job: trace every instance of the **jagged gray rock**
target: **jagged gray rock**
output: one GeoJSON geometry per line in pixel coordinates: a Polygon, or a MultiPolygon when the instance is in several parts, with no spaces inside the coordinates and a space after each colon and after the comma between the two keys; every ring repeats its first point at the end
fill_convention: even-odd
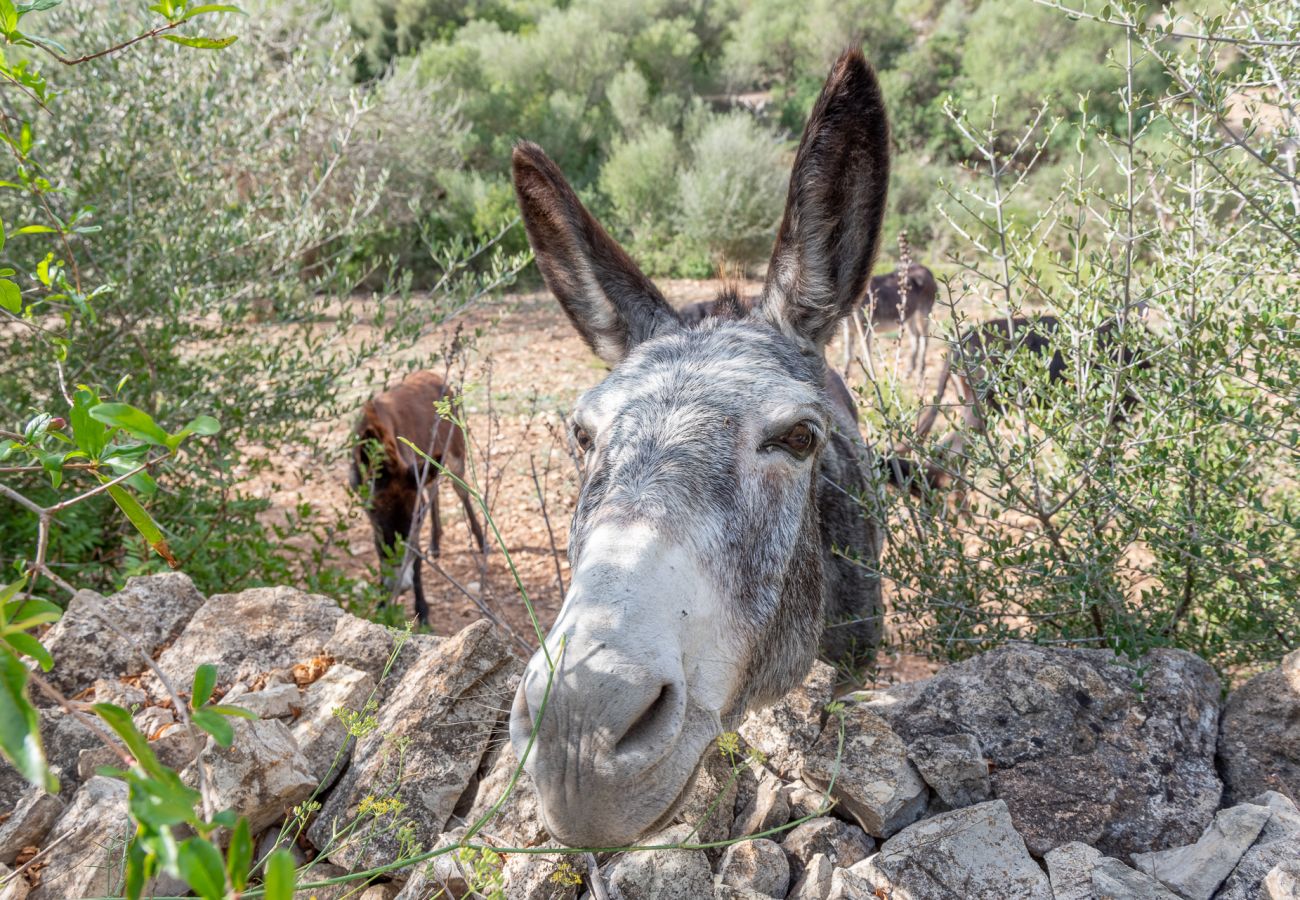
{"type": "Polygon", "coordinates": [[[1300,857],[1276,865],[1268,874],[1263,882],[1264,897],[1268,900],[1300,900],[1300,857]]]}
{"type": "Polygon", "coordinates": [[[737,813],[731,828],[731,839],[739,838],[765,832],[789,822],[789,807],[784,783],[772,773],[764,771],[758,782],[754,797],[737,813]]]}
{"type": "Polygon", "coordinates": [[[347,710],[361,716],[372,715],[376,710],[365,711],[366,700],[375,692],[376,682],[367,672],[339,663],[331,667],[325,674],[302,691],[298,701],[301,714],[293,722],[290,729],[314,777],[326,788],[332,786],[349,762],[355,743],[336,711],[347,710]]]}
{"type": "Polygon", "coordinates": [[[507,857],[502,873],[507,900],[573,900],[577,897],[578,881],[573,857],[562,854],[514,854],[507,857]]]}
{"type": "Polygon", "coordinates": [[[849,869],[864,878],[873,889],[889,891],[918,900],[944,900],[957,896],[971,899],[1016,897],[1025,900],[1053,900],[1048,878],[1030,856],[1021,836],[1015,831],[1005,802],[997,800],[940,814],[906,828],[883,844],[879,852],[849,869]]]}
{"type": "Polygon", "coordinates": [[[1133,855],[1134,867],[1158,880],[1188,900],[1209,900],[1253,843],[1272,814],[1266,807],[1242,804],[1217,813],[1209,828],[1195,843],[1167,850],[1133,855]]]}
{"type": "Polygon", "coordinates": [[[550,839],[541,817],[540,807],[530,774],[520,769],[513,792],[506,793],[518,767],[518,761],[511,745],[507,740],[498,753],[487,774],[481,781],[472,806],[465,818],[467,824],[474,824],[500,801],[500,806],[496,813],[485,825],[481,833],[497,845],[531,848],[545,843],[550,839]]]}
{"type": "Polygon", "coordinates": [[[927,735],[908,745],[909,756],[925,782],[949,810],[987,801],[990,797],[991,791],[988,766],[976,737],[968,734],[927,735]]]}
{"type": "Polygon", "coordinates": [[[1263,883],[1271,870],[1284,861],[1300,858],[1300,812],[1292,801],[1279,793],[1269,791],[1247,802],[1267,809],[1270,815],[1254,844],[1243,855],[1216,895],[1216,900],[1254,900],[1264,893],[1263,883]]]}
{"type": "Polygon", "coordinates": [[[1129,867],[1117,859],[1110,857],[1102,857],[1092,871],[1092,885],[1093,895],[1100,900],[1179,900],[1178,895],[1167,889],[1152,877],[1129,867]]]}
{"type": "Polygon", "coordinates": [[[283,817],[295,806],[311,795],[317,782],[289,729],[280,720],[252,720],[236,719],[232,721],[235,739],[230,747],[222,748],[210,739],[196,762],[182,773],[182,778],[194,787],[199,784],[198,766],[203,767],[211,797],[217,809],[229,808],[248,818],[251,829],[255,834],[283,817]]]}
{"type": "Polygon", "coordinates": [[[765,754],[767,765],[788,780],[798,778],[802,768],[805,754],[819,738],[825,707],[832,701],[837,678],[835,669],[820,661],[815,661],[803,683],[771,706],[747,713],[738,730],[747,743],[765,754]]]}
{"type": "Polygon", "coordinates": [[[116,893],[122,872],[123,844],[129,834],[129,822],[127,818],[127,785],[123,782],[96,775],[84,783],[51,829],[47,844],[59,843],[47,855],[48,865],[42,870],[40,885],[30,893],[31,900],[66,900],[70,898],[107,896],[116,893]]]}
{"type": "Polygon", "coordinates": [[[825,900],[831,891],[834,867],[825,854],[819,853],[813,855],[802,868],[802,872],[787,895],[787,900],[825,900]]]}
{"type": "MultiPolygon", "coordinates": [[[[713,875],[703,851],[674,849],[625,853],[616,857],[603,869],[610,900],[699,900],[713,895],[713,875]]],[[[685,842],[691,831],[689,826],[677,825],[646,838],[645,845],[652,846],[685,842]]]]}
{"type": "Polygon", "coordinates": [[[242,685],[238,685],[223,697],[223,703],[239,706],[253,712],[261,719],[282,718],[289,718],[302,709],[302,696],[298,686],[290,682],[273,682],[256,691],[249,691],[242,685]]]}
{"type": "Polygon", "coordinates": [[[735,888],[746,890],[771,897],[784,898],[790,883],[790,868],[785,853],[776,842],[766,839],[754,839],[733,844],[726,849],[719,864],[718,871],[722,884],[735,888]]]}
{"type": "Polygon", "coordinates": [[[0,864],[10,865],[25,846],[39,846],[65,808],[63,800],[36,787],[29,787],[9,813],[9,817],[0,823],[0,864]]]}
{"type": "Polygon", "coordinates": [[[1236,802],[1269,790],[1275,790],[1292,797],[1300,797],[1300,650],[1295,650],[1283,658],[1279,667],[1256,676],[1230,694],[1221,717],[1218,756],[1227,802],[1236,802]]]}
{"type": "Polygon", "coordinates": [[[835,718],[829,719],[817,742],[806,756],[803,777],[808,784],[824,789],[828,788],[867,833],[879,838],[889,837],[918,819],[925,811],[927,788],[908,756],[906,745],[882,717],[861,705],[850,705],[844,713],[844,737],[842,757],[837,758],[839,743],[839,724],[835,718]]]}
{"type": "MultiPolygon", "coordinates": [[[[735,808],[738,789],[737,780],[732,777],[732,763],[715,745],[709,749],[694,774],[675,816],[675,821],[695,828],[698,842],[705,843],[727,840],[735,820],[735,808]]],[[[720,856],[722,851],[709,852],[712,861],[720,856]]]]}
{"type": "MultiPolygon", "coordinates": [[[[377,713],[377,727],[354,747],[352,763],[331,792],[308,834],[318,848],[327,846],[333,825],[348,823],[360,814],[363,799],[383,793],[383,786],[397,784],[403,808],[399,817],[413,828],[416,841],[428,846],[445,830],[450,817],[472,782],[517,683],[521,666],[487,621],[478,621],[447,640],[418,653],[377,713]],[[396,741],[404,744],[400,755],[390,751],[396,741]]],[[[352,868],[364,868],[397,858],[399,836],[390,819],[371,817],[356,830],[354,839],[329,851],[330,862],[352,868]]]]}
{"type": "Polygon", "coordinates": [[[904,740],[912,744],[926,736],[973,734],[993,767],[990,777],[993,796],[1006,801],[1012,820],[1033,854],[1041,856],[1057,845],[1076,839],[1116,857],[1190,843],[1200,835],[1219,806],[1220,786],[1214,763],[1220,683],[1208,664],[1188,652],[1155,649],[1130,667],[1108,651],[1060,649],[1013,643],[950,667],[924,681],[884,692],[867,705],[884,717],[904,740]]]}
{"type": "MultiPolygon", "coordinates": [[[[39,710],[39,728],[48,763],[60,781],[59,796],[67,802],[84,780],[78,775],[78,758],[81,750],[103,746],[102,741],[74,716],[55,707],[39,710]]],[[[12,809],[29,788],[28,781],[6,760],[0,758],[0,810],[12,809]]]]}
{"type": "Polygon", "coordinates": [[[1044,858],[1048,871],[1050,884],[1055,900],[1094,900],[1092,873],[1102,858],[1102,854],[1094,848],[1078,842],[1071,842],[1060,846],[1047,853],[1044,858]]]}
{"type": "Polygon", "coordinates": [[[847,868],[865,858],[875,850],[875,841],[860,828],[832,817],[819,817],[800,824],[787,833],[781,845],[788,857],[792,880],[797,880],[814,857],[820,855],[825,857],[834,868],[847,868]]]}
{"type": "Polygon", "coordinates": [[[106,598],[92,591],[78,591],[69,602],[63,616],[44,636],[43,642],[55,661],[54,668],[44,676],[68,697],[94,684],[97,679],[108,679],[140,673],[147,667],[141,653],[153,655],[178,635],[204,600],[186,574],[174,572],[129,578],[124,589],[106,598]],[[132,638],[130,642],[125,641],[105,624],[105,619],[132,638]]]}

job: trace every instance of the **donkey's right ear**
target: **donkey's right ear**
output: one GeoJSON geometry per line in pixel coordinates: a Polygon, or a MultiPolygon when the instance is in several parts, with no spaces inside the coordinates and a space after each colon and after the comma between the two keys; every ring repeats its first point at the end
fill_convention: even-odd
{"type": "Polygon", "coordinates": [[[654,335],[677,329],[681,321],[654,285],[586,209],[556,166],[536,144],[521,142],[513,152],[513,179],[522,217],[542,276],[585,341],[610,367],[621,361],[633,347],[654,335]]]}

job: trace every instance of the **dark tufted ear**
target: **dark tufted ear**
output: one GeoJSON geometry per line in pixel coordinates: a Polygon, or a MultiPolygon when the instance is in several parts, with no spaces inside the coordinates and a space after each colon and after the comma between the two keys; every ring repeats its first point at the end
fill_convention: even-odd
{"type": "Polygon", "coordinates": [[[525,142],[516,146],[513,155],[514,185],[526,230],[544,280],[584,339],[608,365],[617,365],[633,347],[654,335],[681,327],[677,316],[654,285],[584,207],[559,170],[537,145],[525,142]]]}
{"type": "Polygon", "coordinates": [[[849,50],[836,61],[806,125],[793,168],[785,212],[767,274],[760,304],[762,316],[820,352],[833,334],[836,324],[858,303],[866,287],[878,247],[889,179],[889,132],[881,93],[876,77],[859,50],[849,50]]]}

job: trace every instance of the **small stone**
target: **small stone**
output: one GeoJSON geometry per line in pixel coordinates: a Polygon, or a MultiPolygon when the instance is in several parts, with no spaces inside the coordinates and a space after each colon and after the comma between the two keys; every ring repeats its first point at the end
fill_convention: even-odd
{"type": "Polygon", "coordinates": [[[1132,858],[1137,869],[1154,877],[1188,900],[1209,900],[1253,843],[1273,813],[1266,807],[1245,803],[1217,813],[1207,831],[1193,844],[1162,851],[1134,854],[1132,858]]]}
{"type": "Polygon", "coordinates": [[[507,900],[575,900],[581,882],[574,865],[574,857],[562,854],[513,854],[508,856],[502,872],[507,900]]]}
{"type": "MultiPolygon", "coordinates": [[[[605,867],[605,878],[610,900],[699,900],[713,895],[713,876],[703,851],[674,849],[633,852],[621,854],[605,867]]],[[[678,825],[644,839],[647,846],[684,843],[690,834],[690,826],[678,825]]]]}
{"type": "Polygon", "coordinates": [[[833,806],[833,800],[822,791],[818,791],[808,786],[800,780],[788,785],[787,796],[792,820],[826,815],[833,806]]]}
{"type": "Polygon", "coordinates": [[[1300,900],[1300,858],[1297,858],[1281,863],[1272,869],[1265,878],[1263,883],[1264,895],[1268,900],[1300,900]]]}
{"type": "Polygon", "coordinates": [[[301,693],[298,702],[303,713],[291,724],[291,730],[310,769],[325,790],[331,787],[348,764],[355,742],[335,711],[346,710],[362,718],[374,715],[375,710],[365,711],[366,702],[375,692],[375,681],[369,674],[339,662],[301,693]]]}
{"type": "Polygon", "coordinates": [[[30,787],[0,826],[0,864],[11,865],[23,847],[41,844],[55,822],[66,808],[63,800],[36,787],[30,787]]]}
{"type": "Polygon", "coordinates": [[[260,719],[283,718],[290,718],[302,710],[303,705],[302,694],[296,685],[281,683],[269,684],[261,690],[230,695],[223,698],[223,703],[238,706],[256,714],[260,719]]]}
{"type": "Polygon", "coordinates": [[[969,733],[939,736],[923,736],[908,746],[909,756],[924,780],[948,809],[955,809],[987,801],[991,795],[988,765],[977,739],[969,733]]]}
{"type": "Polygon", "coordinates": [[[758,784],[755,795],[748,805],[738,814],[731,829],[731,838],[734,839],[763,833],[779,827],[789,821],[789,806],[785,796],[783,783],[775,776],[770,773],[764,773],[758,784]]]}
{"type": "Polygon", "coordinates": [[[1092,888],[1094,896],[1108,900],[1179,900],[1178,895],[1168,890],[1155,879],[1148,875],[1130,868],[1118,860],[1110,857],[1103,857],[1092,870],[1092,888]]]}
{"type": "MultiPolygon", "coordinates": [[[[211,739],[195,765],[202,765],[213,802],[217,809],[229,808],[248,818],[251,830],[256,833],[283,817],[295,806],[310,796],[317,784],[288,728],[279,719],[255,720],[233,719],[232,724],[235,732],[233,744],[228,748],[219,747],[211,739]]],[[[196,785],[199,781],[197,771],[192,766],[181,774],[187,784],[196,785]]]]}
{"type": "Polygon", "coordinates": [[[148,740],[152,740],[162,736],[173,726],[177,724],[177,719],[172,710],[158,706],[152,706],[142,709],[134,715],[133,720],[137,729],[148,740]]]}
{"type": "Polygon", "coordinates": [[[906,745],[881,717],[863,706],[849,706],[844,714],[844,737],[842,757],[838,757],[839,727],[836,719],[829,720],[817,742],[807,755],[803,773],[803,780],[813,787],[828,788],[868,834],[878,837],[888,837],[920,818],[926,807],[926,785],[908,758],[906,745]]]}
{"type": "Polygon", "coordinates": [[[1300,796],[1300,650],[1295,650],[1283,658],[1279,667],[1253,677],[1230,695],[1224,707],[1220,722],[1218,749],[1219,768],[1223,776],[1226,800],[1235,802],[1267,790],[1280,791],[1294,797],[1300,796]]]}
{"type": "Polygon", "coordinates": [[[813,855],[803,867],[802,873],[787,896],[787,900],[825,900],[831,892],[834,867],[825,854],[818,853],[813,855]]]}
{"type": "Polygon", "coordinates": [[[889,896],[906,897],[916,900],[947,900],[954,897],[991,898],[1015,897],[1024,900],[1052,900],[1052,890],[1047,877],[1031,857],[1021,836],[1015,831],[1005,803],[997,800],[944,813],[910,826],[883,843],[879,852],[848,870],[864,878],[873,890],[890,892],[889,896]]]}
{"type": "Polygon", "coordinates": [[[21,876],[10,878],[12,872],[5,864],[0,864],[0,900],[26,900],[30,892],[30,888],[25,878],[21,876]]]}
{"type": "Polygon", "coordinates": [[[837,869],[833,869],[827,900],[865,900],[879,896],[867,879],[853,869],[837,869]]]}
{"type": "Polygon", "coordinates": [[[803,766],[804,756],[817,741],[825,714],[825,707],[832,701],[837,680],[835,669],[822,661],[815,661],[803,683],[770,706],[747,714],[738,730],[747,743],[765,754],[767,765],[787,779],[798,778],[803,766]]]}
{"type": "Polygon", "coordinates": [[[130,711],[136,707],[143,706],[148,700],[146,693],[138,687],[121,681],[117,679],[96,679],[93,685],[95,703],[110,703],[130,711]]]}
{"type": "Polygon", "coordinates": [[[1079,842],[1072,842],[1056,848],[1046,854],[1045,858],[1054,900],[1093,900],[1092,872],[1102,858],[1100,851],[1079,842]]]}
{"type": "Polygon", "coordinates": [[[772,897],[784,898],[790,882],[790,870],[785,853],[777,843],[765,838],[734,843],[725,850],[719,868],[719,874],[723,884],[772,897]]]}
{"type": "Polygon", "coordinates": [[[823,855],[834,868],[848,868],[868,856],[875,850],[875,841],[860,828],[835,818],[822,817],[807,821],[797,826],[787,834],[782,842],[782,847],[789,859],[792,879],[798,879],[814,856],[823,855]]]}

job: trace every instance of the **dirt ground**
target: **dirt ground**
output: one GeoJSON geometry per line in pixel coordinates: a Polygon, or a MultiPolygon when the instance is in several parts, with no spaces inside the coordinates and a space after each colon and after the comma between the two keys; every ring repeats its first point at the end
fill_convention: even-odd
{"type": "MultiPolygon", "coordinates": [[[[576,467],[567,450],[565,416],[582,391],[600,382],[605,368],[583,343],[549,292],[506,294],[476,308],[427,336],[402,358],[385,360],[390,367],[411,360],[446,375],[461,390],[471,446],[471,482],[485,495],[501,542],[483,558],[472,544],[464,513],[448,483],[440,487],[440,512],[444,528],[442,550],[435,567],[424,566],[423,582],[430,609],[431,630],[450,635],[485,613],[500,621],[523,651],[538,644],[534,629],[511,570],[511,562],[545,632],[558,612],[569,576],[565,554],[568,527],[578,490],[576,467]],[[462,335],[479,332],[473,347],[448,369],[444,353],[458,327],[462,335]]],[[[332,561],[353,576],[373,576],[376,562],[370,529],[357,499],[348,488],[348,460],[340,436],[350,433],[351,421],[315,423],[325,461],[282,459],[274,477],[259,478],[253,489],[272,500],[272,515],[283,515],[306,500],[324,512],[347,516],[347,531],[331,551],[332,561]]],[[[898,333],[886,332],[876,338],[875,363],[898,373],[901,392],[916,390],[905,376],[908,348],[898,333]]],[[[920,657],[883,655],[872,683],[923,678],[937,667],[920,657]]],[[[715,281],[670,280],[659,284],[674,306],[713,298],[721,285],[715,281]]],[[[927,391],[932,392],[946,345],[936,337],[929,342],[927,391]]],[[[383,382],[375,373],[360,372],[357,379],[358,408],[368,386],[383,382]]],[[[828,348],[828,358],[838,370],[844,361],[839,338],[828,348]]],[[[743,284],[741,293],[756,294],[759,283],[743,284]]],[[[405,597],[408,614],[413,615],[411,595],[405,597]]],[[[861,374],[850,383],[863,384],[861,374]]]]}

